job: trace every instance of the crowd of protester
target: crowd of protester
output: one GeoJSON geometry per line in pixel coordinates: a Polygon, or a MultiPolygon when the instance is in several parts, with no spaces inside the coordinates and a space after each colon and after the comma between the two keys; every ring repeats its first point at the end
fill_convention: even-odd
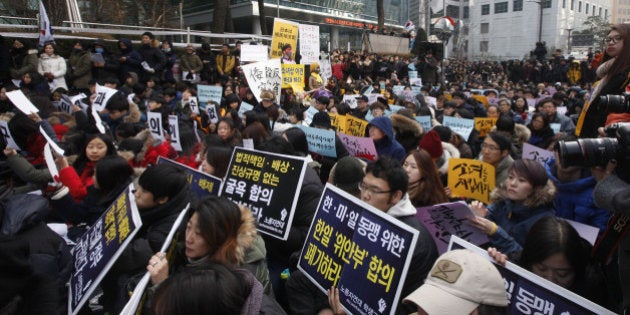
{"type": "MultiPolygon", "coordinates": [[[[440,63],[430,50],[419,57],[385,56],[366,52],[337,50],[321,55],[330,59],[331,77],[323,77],[320,63],[308,64],[304,93],[283,88],[278,103],[272,90],[254,96],[241,69],[240,43],[214,51],[207,42],[178,52],[170,42],[145,32],[139,45],[120,38],[114,49],[103,40],[73,42],[71,53],[58,52],[53,42],[37,47],[29,39],[0,39],[0,76],[0,119],[6,122],[19,151],[8,147],[5,139],[0,161],[0,274],[0,314],[64,313],[67,308],[67,281],[74,265],[68,243],[47,226],[50,222],[66,225],[68,240],[77,240],[131,182],[143,226],[103,280],[98,291],[81,312],[118,314],[128,299],[128,290],[146,270],[151,274],[150,295],[143,308],[154,314],[343,314],[335,287],[324,294],[296,268],[296,258],[303,246],[325,184],[330,183],[421,232],[402,291],[397,313],[468,314],[476,310],[481,314],[506,314],[507,301],[500,276],[493,265],[464,250],[438,255],[436,244],[416,216],[417,208],[462,199],[452,196],[447,180],[449,158],[478,159],[496,168],[496,187],[488,204],[466,199],[475,215],[467,222],[489,236],[488,252],[499,263],[511,260],[531,272],[620,314],[630,309],[626,232],[629,184],[614,170],[623,160],[592,168],[562,165],[557,155],[545,164],[520,158],[525,144],[552,151],[557,142],[608,136],[606,127],[630,120],[627,113],[608,113],[599,96],[625,93],[630,71],[630,25],[612,25],[603,50],[580,60],[564,57],[561,51],[528,59],[497,62],[448,59],[440,63]],[[256,150],[305,157],[308,162],[288,239],[283,241],[255,231],[255,219],[249,210],[223,197],[195,198],[181,169],[155,162],[160,155],[221,178],[225,176],[234,146],[243,146],[244,139],[252,139],[256,150]],[[296,126],[305,124],[308,106],[317,110],[309,126],[333,130],[329,112],[369,120],[364,136],[373,139],[379,158],[372,162],[351,156],[337,137],[335,159],[309,151],[304,131],[296,126]],[[84,102],[92,107],[97,83],[117,90],[99,114],[106,132],[99,132],[95,119],[74,103],[72,113],[64,113],[55,106],[63,96],[85,94],[84,102]],[[181,151],[174,149],[167,134],[165,141],[154,140],[147,127],[147,112],[178,116],[181,151]],[[197,95],[197,84],[222,86],[218,123],[211,122],[207,113],[190,108],[189,99],[197,95]],[[486,137],[474,130],[467,139],[442,124],[446,116],[465,118],[496,117],[496,125],[486,137]],[[167,259],[159,250],[177,216],[188,202],[193,202],[174,256],[167,259]],[[65,156],[54,156],[59,175],[51,176],[44,159],[45,139],[40,128],[65,150],[65,156]],[[430,272],[447,261],[464,264],[461,281],[445,282],[430,272]],[[593,249],[564,218],[599,228],[601,241],[593,249]],[[5,93],[20,89],[40,112],[26,115],[16,109],[5,93]],[[372,104],[363,93],[370,88],[382,95],[372,104]],[[416,116],[430,116],[431,130],[423,129],[416,116]],[[420,93],[414,93],[412,71],[421,79],[420,93]],[[358,95],[354,109],[344,100],[344,95],[358,95]],[[238,114],[242,101],[254,106],[253,110],[238,114]]],[[[283,62],[294,63],[301,59],[284,46],[283,62]]]]}

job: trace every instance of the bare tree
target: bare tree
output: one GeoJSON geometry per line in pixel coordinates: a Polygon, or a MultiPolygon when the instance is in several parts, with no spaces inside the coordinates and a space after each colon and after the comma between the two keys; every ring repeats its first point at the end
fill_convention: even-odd
{"type": "Polygon", "coordinates": [[[262,35],[269,35],[267,28],[266,21],[266,16],[264,12],[264,0],[258,0],[259,19],[261,30],[262,35]]]}
{"type": "MultiPolygon", "coordinates": [[[[226,20],[227,14],[226,14],[229,9],[229,4],[230,6],[229,0],[216,0],[214,6],[213,16],[213,20],[211,28],[211,32],[219,34],[223,34],[225,31],[226,20]]],[[[212,42],[218,44],[222,43],[224,39],[218,38],[213,38],[212,42]]]]}
{"type": "Polygon", "coordinates": [[[382,30],[384,26],[384,1],[382,0],[378,0],[376,1],[377,11],[378,30],[382,30]]]}

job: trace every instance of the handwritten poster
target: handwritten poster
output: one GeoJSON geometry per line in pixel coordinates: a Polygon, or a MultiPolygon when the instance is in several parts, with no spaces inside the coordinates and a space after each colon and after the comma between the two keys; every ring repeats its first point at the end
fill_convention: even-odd
{"type": "Polygon", "coordinates": [[[262,90],[272,90],[276,95],[276,102],[279,102],[281,86],[281,64],[280,59],[273,59],[263,62],[258,62],[240,66],[241,67],[245,76],[249,86],[257,100],[260,102],[263,100],[260,97],[262,90]]]}
{"type": "Polygon", "coordinates": [[[346,115],[346,117],[347,123],[345,128],[346,134],[347,134],[359,137],[364,137],[366,134],[367,127],[369,123],[368,121],[349,115],[346,115]]]}
{"type": "Polygon", "coordinates": [[[495,187],[495,168],[490,164],[478,160],[468,159],[460,159],[452,158],[448,160],[448,186],[452,191],[454,195],[470,198],[481,201],[487,205],[490,201],[490,193],[495,187]]]}
{"type": "Polygon", "coordinates": [[[528,143],[523,143],[522,159],[529,159],[534,160],[540,162],[544,166],[548,160],[554,158],[554,152],[537,147],[528,143]]]}
{"type": "Polygon", "coordinates": [[[479,137],[485,137],[491,130],[496,124],[497,118],[478,117],[474,117],[474,126],[475,130],[479,131],[479,137]]]}
{"type": "Polygon", "coordinates": [[[317,25],[299,24],[299,38],[300,52],[301,58],[300,63],[305,65],[317,62],[319,62],[320,50],[320,39],[319,26],[317,25]]]}
{"type": "Polygon", "coordinates": [[[467,119],[448,116],[443,117],[443,125],[450,128],[454,132],[460,134],[467,141],[471,133],[474,128],[474,119],[467,119]]]}
{"type": "Polygon", "coordinates": [[[304,83],[305,69],[303,64],[281,64],[282,74],[282,88],[291,88],[296,85],[303,89],[304,83]]]}
{"type": "Polygon", "coordinates": [[[309,152],[314,152],[319,154],[325,156],[336,158],[337,156],[336,152],[335,139],[335,131],[318,128],[299,125],[298,127],[302,129],[305,133],[307,138],[309,152]]]}
{"type": "Polygon", "coordinates": [[[295,59],[295,54],[297,50],[298,28],[299,24],[294,22],[277,18],[274,18],[274,23],[271,46],[270,59],[282,58],[282,47],[288,44],[292,46],[292,59],[295,59]]]}
{"type": "Polygon", "coordinates": [[[221,104],[221,101],[223,90],[222,86],[208,85],[197,85],[197,96],[199,103],[200,109],[205,109],[208,102],[213,101],[217,103],[217,104],[221,104]]]}
{"type": "Polygon", "coordinates": [[[372,161],[376,160],[378,156],[374,143],[373,139],[369,137],[358,137],[339,133],[338,136],[346,149],[350,155],[355,157],[372,161]]]}
{"type": "Polygon", "coordinates": [[[268,54],[269,47],[266,45],[241,45],[241,54],[240,58],[241,62],[253,62],[264,61],[268,60],[269,52],[268,54]]]}

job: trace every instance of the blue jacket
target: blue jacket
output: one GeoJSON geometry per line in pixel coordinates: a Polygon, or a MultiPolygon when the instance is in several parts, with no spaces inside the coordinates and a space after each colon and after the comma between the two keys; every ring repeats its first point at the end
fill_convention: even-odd
{"type": "Polygon", "coordinates": [[[374,126],[378,128],[385,134],[385,138],[375,141],[374,141],[377,152],[379,156],[387,156],[402,162],[406,155],[406,152],[402,145],[398,142],[395,139],[393,128],[391,120],[387,117],[377,117],[369,122],[368,130],[370,126],[374,126]]]}
{"type": "Polygon", "coordinates": [[[533,194],[521,203],[517,203],[507,198],[506,188],[502,185],[495,189],[492,193],[492,198],[493,202],[488,208],[489,212],[486,218],[496,223],[498,227],[497,231],[493,235],[489,236],[491,244],[503,253],[508,254],[521,251],[527,234],[534,223],[545,216],[554,216],[553,199],[555,195],[555,188],[552,182],[548,181],[546,186],[535,190],[533,194]]]}
{"type": "Polygon", "coordinates": [[[567,219],[579,222],[599,228],[600,232],[605,230],[610,215],[610,211],[597,207],[594,202],[593,193],[594,188],[597,183],[593,176],[585,177],[575,181],[566,183],[561,183],[555,175],[557,173],[555,163],[555,159],[549,159],[545,165],[547,173],[549,177],[557,187],[557,194],[554,202],[557,216],[567,219]]]}

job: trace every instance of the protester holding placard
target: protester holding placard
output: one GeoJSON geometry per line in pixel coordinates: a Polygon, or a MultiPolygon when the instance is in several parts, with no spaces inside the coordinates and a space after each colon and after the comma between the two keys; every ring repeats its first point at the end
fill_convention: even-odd
{"type": "Polygon", "coordinates": [[[496,247],[501,251],[510,255],[521,251],[527,234],[533,224],[542,217],[554,215],[553,202],[557,190],[549,179],[543,166],[538,162],[531,160],[516,160],[509,169],[507,179],[496,188],[491,194],[492,203],[486,208],[478,201],[472,202],[471,207],[476,216],[470,219],[470,223],[488,235],[492,245],[496,247]]]}
{"type": "Polygon", "coordinates": [[[204,67],[203,63],[201,59],[195,52],[195,50],[192,44],[188,44],[185,49],[185,53],[180,56],[180,70],[182,73],[182,80],[191,82],[192,83],[198,82],[200,78],[199,76],[204,67]]]}

